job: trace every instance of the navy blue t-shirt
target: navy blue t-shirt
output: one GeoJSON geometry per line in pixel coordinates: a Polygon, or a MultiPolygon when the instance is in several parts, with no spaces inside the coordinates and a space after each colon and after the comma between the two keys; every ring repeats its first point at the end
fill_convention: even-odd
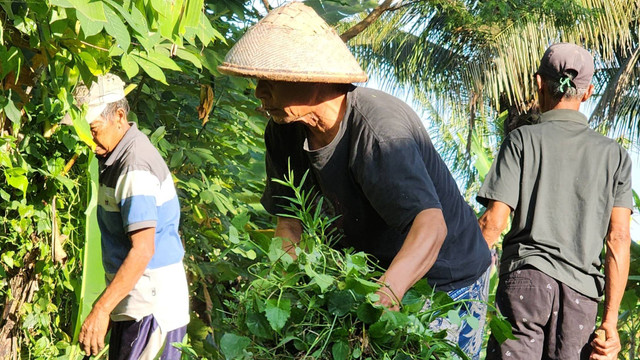
{"type": "Polygon", "coordinates": [[[435,263],[426,276],[431,285],[445,291],[471,285],[490,265],[490,252],[478,226],[476,215],[461,195],[455,181],[434,147],[418,116],[407,104],[392,96],[373,89],[354,87],[347,93],[347,109],[338,133],[331,143],[317,150],[309,150],[304,125],[299,123],[280,125],[270,121],[265,129],[267,182],[261,203],[273,215],[283,214],[289,202],[281,196],[292,196],[291,190],[271,180],[284,178],[287,173],[289,161],[298,181],[309,168],[307,188],[314,187],[329,201],[331,215],[339,216],[335,224],[343,235],[338,245],[366,252],[376,257],[382,267],[387,268],[401,247],[417,214],[426,209],[437,208],[442,210],[448,229],[448,233],[435,263]]]}

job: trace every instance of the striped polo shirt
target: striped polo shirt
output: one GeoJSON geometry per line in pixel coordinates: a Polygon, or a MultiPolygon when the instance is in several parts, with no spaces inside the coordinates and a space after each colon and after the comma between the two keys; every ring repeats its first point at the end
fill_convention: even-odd
{"type": "Polygon", "coordinates": [[[188,292],[182,259],[185,252],[178,232],[180,215],[180,208],[172,177],[164,160],[146,136],[139,130],[134,122],[112,152],[103,158],[99,158],[100,168],[97,217],[102,239],[102,257],[108,283],[113,278],[131,249],[131,241],[128,234],[134,231],[155,226],[155,252],[145,272],[134,288],[112,313],[111,318],[115,321],[138,319],[153,313],[163,330],[169,331],[188,323],[188,292]]]}

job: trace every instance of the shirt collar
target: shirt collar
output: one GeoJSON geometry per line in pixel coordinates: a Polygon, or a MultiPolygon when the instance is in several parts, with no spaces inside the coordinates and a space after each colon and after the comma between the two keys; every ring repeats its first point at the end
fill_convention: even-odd
{"type": "Polygon", "coordinates": [[[130,127],[120,141],[116,146],[113,151],[104,158],[104,166],[108,166],[112,165],[115,161],[121,157],[127,147],[128,144],[131,143],[139,131],[135,122],[129,122],[130,127]]]}
{"type": "Polygon", "coordinates": [[[541,114],[540,122],[553,121],[572,121],[580,123],[587,125],[588,121],[587,117],[579,111],[567,109],[553,109],[555,110],[550,110],[541,114]]]}

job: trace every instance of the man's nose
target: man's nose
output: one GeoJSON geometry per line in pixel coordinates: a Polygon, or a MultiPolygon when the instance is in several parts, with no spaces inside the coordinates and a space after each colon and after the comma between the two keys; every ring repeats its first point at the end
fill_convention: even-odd
{"type": "Polygon", "coordinates": [[[269,86],[268,81],[264,80],[258,80],[257,85],[255,90],[255,94],[256,98],[257,98],[264,101],[268,98],[270,92],[269,90],[269,86]]]}

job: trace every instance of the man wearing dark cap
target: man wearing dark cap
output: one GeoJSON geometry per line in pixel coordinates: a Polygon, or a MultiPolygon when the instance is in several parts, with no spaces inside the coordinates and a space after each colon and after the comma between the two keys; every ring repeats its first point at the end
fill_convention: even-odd
{"type": "Polygon", "coordinates": [[[585,116],[578,111],[581,103],[591,97],[594,87],[590,82],[594,72],[593,57],[584,49],[574,44],[560,43],[551,46],[545,53],[535,77],[542,116],[539,124],[520,127],[507,136],[477,198],[487,209],[478,222],[490,248],[495,245],[506,226],[509,215],[513,214],[510,231],[504,238],[496,300],[499,310],[510,320],[516,340],[508,340],[500,345],[491,338],[486,359],[616,359],[620,348],[617,326],[618,310],[628,276],[630,243],[629,225],[632,206],[631,179],[631,161],[626,151],[614,141],[590,129],[585,116]],[[599,299],[604,295],[605,306],[599,331],[603,336],[592,341],[599,299]],[[606,250],[603,275],[601,253],[606,240],[606,250]]]}
{"type": "MultiPolygon", "coordinates": [[[[293,257],[303,229],[300,221],[284,216],[292,190],[272,181],[284,178],[290,165],[298,181],[310,169],[307,186],[318,190],[328,201],[327,212],[338,217],[335,224],[344,235],[339,245],[374,254],[386,271],[381,280],[380,303],[394,309],[410,287],[424,277],[438,290],[447,291],[453,299],[486,300],[490,258],[489,250],[482,236],[474,213],[461,196],[455,181],[435,149],[417,114],[405,103],[383,92],[354,86],[352,82],[366,81],[367,77],[338,35],[310,8],[297,1],[272,11],[247,32],[229,52],[219,70],[227,74],[259,78],[255,92],[270,120],[265,131],[267,183],[262,199],[265,209],[278,217],[275,235],[290,240],[284,247],[293,257]]],[[[449,337],[474,359],[479,358],[486,307],[481,301],[470,301],[460,317],[474,316],[480,325],[431,324],[438,329],[450,328],[449,337]]]]}

